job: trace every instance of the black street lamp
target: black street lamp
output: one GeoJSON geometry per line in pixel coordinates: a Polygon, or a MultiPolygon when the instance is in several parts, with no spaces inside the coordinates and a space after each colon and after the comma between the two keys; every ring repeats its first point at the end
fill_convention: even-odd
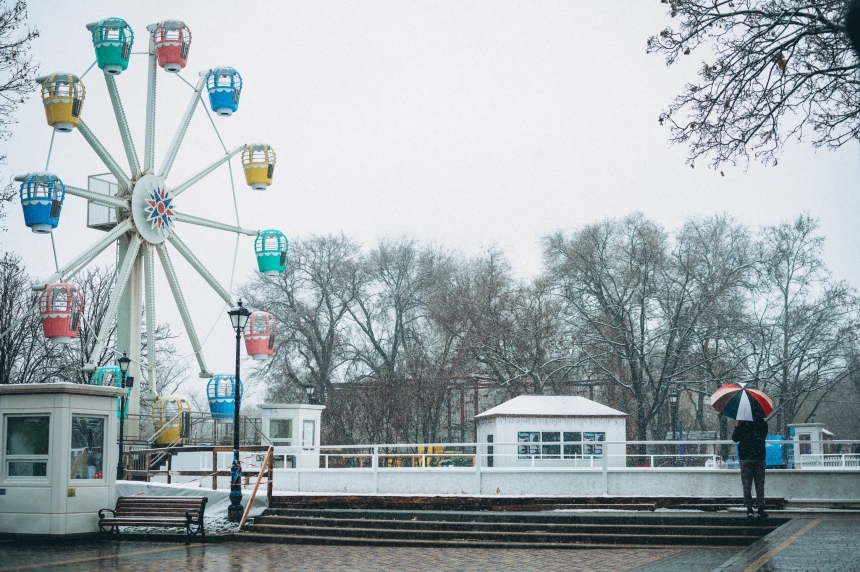
{"type": "MultiPolygon", "coordinates": [[[[126,392],[123,391],[120,397],[119,430],[119,444],[116,480],[122,480],[124,477],[123,455],[124,449],[124,421],[126,410],[126,392]]],[[[121,372],[121,378],[120,387],[125,390],[126,384],[126,377],[131,360],[127,356],[125,351],[117,361],[121,372]]]]}
{"type": "Polygon", "coordinates": [[[676,390],[674,390],[669,396],[671,411],[672,435],[672,441],[676,440],[677,421],[678,405],[678,400],[679,396],[676,390]]]}
{"type": "Polygon", "coordinates": [[[316,388],[313,384],[309,384],[305,386],[305,390],[307,395],[309,405],[310,404],[316,404],[315,392],[316,388]]]}
{"type": "Polygon", "coordinates": [[[234,449],[233,460],[231,467],[231,484],[229,498],[231,503],[228,509],[228,521],[233,522],[240,522],[243,512],[241,502],[242,498],[241,481],[241,465],[239,459],[239,434],[240,412],[240,340],[242,332],[246,326],[251,312],[244,307],[240,298],[238,306],[231,308],[228,312],[232,326],[236,334],[236,368],[233,393],[234,401],[234,432],[233,445],[234,449]]]}

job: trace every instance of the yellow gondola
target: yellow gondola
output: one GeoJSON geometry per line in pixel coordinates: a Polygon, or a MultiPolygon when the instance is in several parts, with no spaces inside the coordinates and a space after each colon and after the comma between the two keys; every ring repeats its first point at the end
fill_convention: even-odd
{"type": "Polygon", "coordinates": [[[56,73],[52,75],[40,77],[35,80],[42,85],[42,98],[48,124],[57,132],[65,133],[70,132],[80,123],[80,117],[85,96],[85,88],[83,83],[76,75],[67,73],[56,73]]]}
{"type": "Polygon", "coordinates": [[[263,144],[251,144],[245,146],[242,156],[242,162],[246,179],[246,183],[254,190],[265,190],[271,184],[276,160],[276,155],[273,149],[269,145],[263,144]]]}

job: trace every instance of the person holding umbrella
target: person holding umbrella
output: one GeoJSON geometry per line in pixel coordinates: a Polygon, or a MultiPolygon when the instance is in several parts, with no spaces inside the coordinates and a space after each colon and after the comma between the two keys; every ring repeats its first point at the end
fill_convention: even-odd
{"type": "Polygon", "coordinates": [[[752,486],[755,485],[758,516],[764,518],[768,516],[765,510],[764,489],[766,461],[766,437],[768,433],[767,417],[773,412],[773,406],[769,397],[761,391],[745,387],[746,383],[723,385],[711,398],[711,404],[720,414],[737,420],[731,439],[738,444],[738,455],[740,464],[744,501],[749,519],[755,516],[752,497],[752,486]]]}

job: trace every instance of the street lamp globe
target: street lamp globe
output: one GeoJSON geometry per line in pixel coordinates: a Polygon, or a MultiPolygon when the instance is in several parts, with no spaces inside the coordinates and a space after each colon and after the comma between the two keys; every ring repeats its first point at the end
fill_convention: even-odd
{"type": "Polygon", "coordinates": [[[313,384],[309,384],[305,386],[305,390],[308,398],[308,402],[309,404],[313,404],[315,400],[315,392],[316,388],[313,384]]]}
{"type": "Polygon", "coordinates": [[[127,356],[126,352],[123,352],[123,355],[117,360],[120,370],[123,375],[127,374],[131,361],[131,359],[127,356]]]}
{"type": "Polygon", "coordinates": [[[241,299],[239,299],[236,307],[231,308],[228,312],[233,329],[239,332],[244,330],[248,322],[251,313],[248,309],[244,307],[241,299]]]}

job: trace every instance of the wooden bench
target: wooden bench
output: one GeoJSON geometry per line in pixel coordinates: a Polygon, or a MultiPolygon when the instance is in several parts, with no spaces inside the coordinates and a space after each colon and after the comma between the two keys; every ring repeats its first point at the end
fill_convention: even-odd
{"type": "Polygon", "coordinates": [[[190,543],[191,537],[199,533],[205,539],[204,516],[205,507],[208,500],[206,496],[182,497],[124,496],[117,499],[115,510],[107,508],[99,510],[99,528],[101,533],[120,534],[119,526],[186,527],[186,544],[190,543]],[[112,513],[112,517],[105,514],[112,513]]]}

